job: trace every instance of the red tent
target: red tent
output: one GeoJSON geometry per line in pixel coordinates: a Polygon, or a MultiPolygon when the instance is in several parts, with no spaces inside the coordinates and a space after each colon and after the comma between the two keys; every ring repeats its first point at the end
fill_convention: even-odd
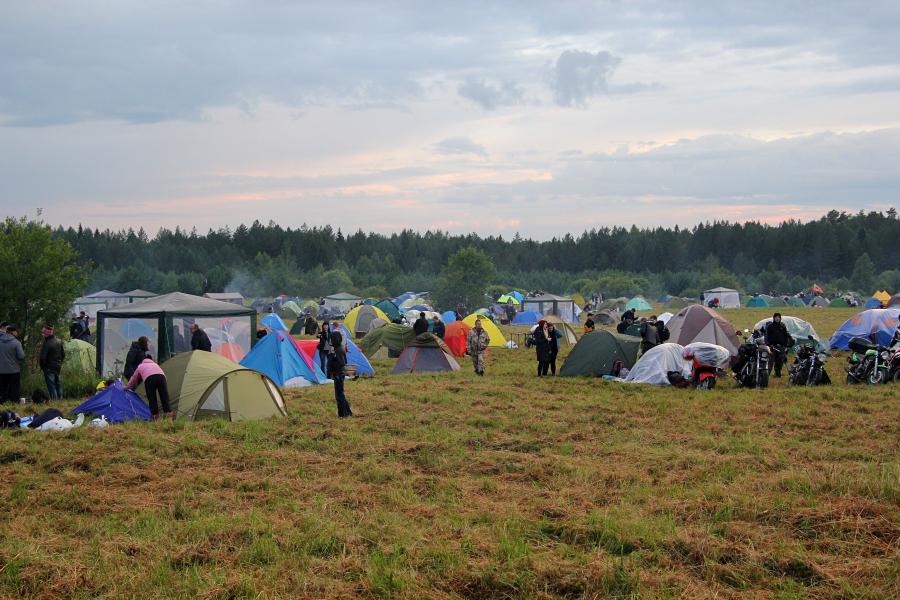
{"type": "Polygon", "coordinates": [[[450,349],[455,356],[465,356],[467,348],[467,334],[472,328],[467,324],[462,321],[457,321],[445,325],[445,331],[444,342],[450,349]]]}

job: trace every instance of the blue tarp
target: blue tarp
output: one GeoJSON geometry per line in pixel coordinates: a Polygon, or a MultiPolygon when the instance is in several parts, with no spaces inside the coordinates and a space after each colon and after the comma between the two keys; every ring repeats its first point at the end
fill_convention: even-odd
{"type": "Polygon", "coordinates": [[[357,375],[362,376],[374,376],[375,372],[368,360],[356,344],[352,341],[352,337],[342,322],[340,325],[341,332],[348,346],[347,357],[348,364],[355,365],[357,375]]]}
{"type": "Polygon", "coordinates": [[[447,311],[441,314],[441,320],[446,324],[452,323],[456,321],[456,315],[454,311],[447,311]]]}
{"type": "Polygon", "coordinates": [[[834,334],[828,344],[833,349],[847,350],[849,341],[856,336],[866,338],[875,343],[885,346],[889,345],[900,322],[900,308],[892,308],[890,309],[870,309],[859,313],[844,323],[834,334]]]}
{"type": "Polygon", "coordinates": [[[542,314],[532,311],[525,311],[516,314],[511,324],[514,325],[529,326],[535,324],[543,318],[542,314]]]}
{"type": "Polygon", "coordinates": [[[271,329],[278,331],[283,331],[287,332],[288,328],[284,322],[277,314],[273,313],[267,313],[260,321],[263,325],[271,329]]]}
{"type": "Polygon", "coordinates": [[[92,414],[98,417],[103,416],[111,423],[119,423],[131,420],[140,420],[149,421],[152,417],[149,408],[135,392],[126,389],[122,382],[118,381],[98,393],[71,411],[71,414],[83,413],[92,414]]]}
{"type": "MultiPolygon", "coordinates": [[[[240,362],[242,366],[265,374],[280,386],[285,386],[288,381],[301,378],[311,384],[320,384],[328,381],[325,375],[321,370],[320,365],[306,357],[294,343],[290,336],[281,332],[274,332],[261,338],[253,348],[240,362]]],[[[293,381],[292,386],[296,387],[303,382],[293,381]]]]}

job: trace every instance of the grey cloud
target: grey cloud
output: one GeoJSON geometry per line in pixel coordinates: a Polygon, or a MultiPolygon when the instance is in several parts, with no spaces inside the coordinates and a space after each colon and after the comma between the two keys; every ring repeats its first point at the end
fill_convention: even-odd
{"type": "Polygon", "coordinates": [[[457,90],[460,95],[474,102],[487,110],[493,110],[501,106],[521,104],[525,92],[513,82],[493,82],[482,79],[469,79],[458,86],[457,90]]]}
{"type": "Polygon", "coordinates": [[[608,91],[608,79],[622,60],[605,51],[594,53],[580,51],[566,50],[558,58],[556,64],[551,75],[551,85],[554,91],[556,103],[562,106],[584,106],[590,98],[608,91]]]}
{"type": "Polygon", "coordinates": [[[488,156],[484,146],[476,143],[468,137],[452,137],[440,141],[432,145],[432,148],[436,153],[444,155],[467,155],[472,154],[480,156],[488,156]]]}

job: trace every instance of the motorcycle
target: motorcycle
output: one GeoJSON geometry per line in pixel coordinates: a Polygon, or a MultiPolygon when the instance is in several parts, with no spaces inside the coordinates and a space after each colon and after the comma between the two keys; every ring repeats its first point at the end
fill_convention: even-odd
{"type": "Polygon", "coordinates": [[[765,342],[762,332],[756,330],[751,333],[749,329],[744,329],[744,341],[738,349],[738,361],[733,369],[739,387],[756,388],[764,388],[768,386],[771,355],[771,349],[765,342]]]}
{"type": "Polygon", "coordinates": [[[877,385],[887,382],[890,354],[889,349],[864,338],[859,337],[851,339],[848,345],[852,353],[848,356],[847,384],[856,384],[865,382],[872,385],[877,385]]]}
{"type": "Polygon", "coordinates": [[[893,338],[891,346],[892,350],[892,353],[889,359],[889,363],[887,381],[891,382],[900,383],[900,329],[898,329],[893,338]]]}
{"type": "Polygon", "coordinates": [[[797,348],[794,364],[789,367],[789,384],[794,385],[816,386],[832,383],[825,369],[825,358],[828,353],[816,351],[814,339],[809,338],[809,342],[801,345],[797,348]]]}

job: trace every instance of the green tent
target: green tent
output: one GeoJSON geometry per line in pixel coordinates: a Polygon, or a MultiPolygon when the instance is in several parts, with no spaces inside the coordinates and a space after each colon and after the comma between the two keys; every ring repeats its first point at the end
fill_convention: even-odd
{"type": "Polygon", "coordinates": [[[791,307],[806,307],[805,303],[800,297],[793,296],[787,300],[787,305],[791,307]]]}
{"type": "Polygon", "coordinates": [[[636,361],[641,339],[636,337],[601,330],[584,335],[572,349],[560,371],[560,376],[601,376],[610,374],[615,361],[620,360],[630,369],[636,361]]]}
{"type": "Polygon", "coordinates": [[[830,308],[847,308],[851,305],[842,297],[838,297],[831,301],[829,305],[830,308]]]}
{"type": "Polygon", "coordinates": [[[383,346],[396,353],[400,353],[416,338],[412,327],[391,323],[388,324],[371,331],[360,341],[359,346],[363,353],[368,357],[374,356],[383,346]]]}
{"type": "Polygon", "coordinates": [[[636,296],[628,301],[625,307],[626,310],[647,311],[652,310],[651,305],[641,296],[636,296]]]}
{"type": "Polygon", "coordinates": [[[390,300],[385,299],[378,302],[374,305],[387,315],[391,320],[397,319],[401,316],[400,312],[397,306],[390,300]]]}
{"type": "Polygon", "coordinates": [[[785,299],[779,296],[774,296],[776,297],[764,295],[762,297],[767,301],[770,307],[784,307],[789,306],[785,299]]]}
{"type": "MultiPolygon", "coordinates": [[[[267,375],[246,368],[214,353],[199,351],[194,351],[177,355],[161,365],[166,376],[172,409],[178,419],[196,420],[212,418],[223,418],[230,421],[253,420],[275,416],[279,417],[286,416],[284,400],[280,389],[267,375]]],[[[136,391],[146,400],[145,388],[141,384],[136,391]]]]}
{"type": "Polygon", "coordinates": [[[297,303],[292,300],[289,300],[282,305],[278,312],[279,316],[283,319],[298,319],[302,312],[302,308],[297,303]]]}
{"type": "Polygon", "coordinates": [[[679,309],[684,308],[690,305],[690,303],[687,299],[679,297],[674,297],[664,304],[666,308],[675,309],[679,309]]]}
{"type": "Polygon", "coordinates": [[[132,341],[141,336],[149,337],[151,354],[160,364],[176,354],[190,350],[190,325],[195,323],[207,333],[213,344],[213,352],[219,352],[240,359],[256,341],[256,313],[253,309],[222,301],[178,292],[174,292],[146,300],[102,310],[97,313],[97,372],[103,376],[116,375],[124,365],[124,359],[132,341]]]}
{"type": "Polygon", "coordinates": [[[91,344],[82,340],[77,339],[64,342],[65,359],[63,365],[63,370],[80,373],[94,373],[96,368],[96,348],[91,344]]]}
{"type": "Polygon", "coordinates": [[[745,303],[745,307],[756,308],[764,307],[768,307],[771,305],[764,296],[757,295],[749,297],[745,303]]]}

